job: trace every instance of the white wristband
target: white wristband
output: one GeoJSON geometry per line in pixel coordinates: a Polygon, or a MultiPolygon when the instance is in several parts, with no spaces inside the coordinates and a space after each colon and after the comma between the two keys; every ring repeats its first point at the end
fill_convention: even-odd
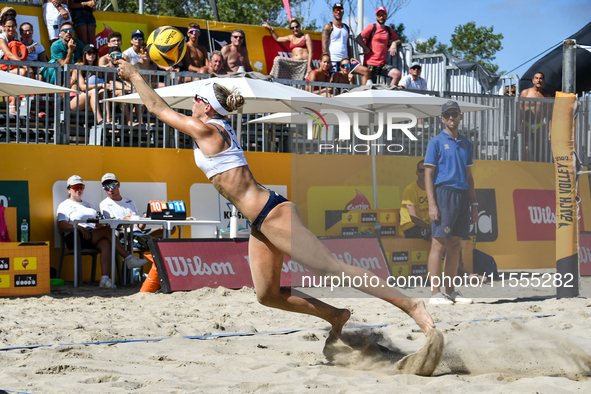
{"type": "Polygon", "coordinates": [[[474,206],[478,206],[479,205],[478,202],[474,202],[470,205],[474,206]]]}

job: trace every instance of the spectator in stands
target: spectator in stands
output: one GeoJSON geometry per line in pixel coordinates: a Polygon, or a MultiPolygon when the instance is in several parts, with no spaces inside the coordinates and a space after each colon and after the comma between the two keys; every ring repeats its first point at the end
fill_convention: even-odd
{"type": "MultiPolygon", "coordinates": [[[[149,53],[147,50],[145,41],[140,49],[139,47],[139,54],[140,60],[134,66],[139,70],[144,70],[157,71],[158,69],[157,65],[150,59],[149,53]]],[[[159,83],[157,75],[142,74],[143,79],[153,88],[155,89],[160,87],[164,87],[164,83],[159,83]]],[[[138,124],[143,124],[143,115],[145,107],[141,105],[134,106],[134,111],[137,117],[137,122],[133,124],[134,126],[138,124]]],[[[151,124],[147,126],[151,126],[151,124]]]]}
{"type": "MultiPolygon", "coordinates": [[[[11,16],[15,18],[16,21],[17,14],[16,10],[12,7],[8,6],[4,7],[0,10],[0,21],[5,14],[6,14],[11,16]]],[[[0,33],[3,33],[3,30],[1,24],[0,25],[0,33]]]]}
{"type": "Polygon", "coordinates": [[[509,86],[509,85],[505,87],[505,95],[508,96],[516,96],[516,86],[514,85],[509,86]]]}
{"type": "MultiPolygon", "coordinates": [[[[107,37],[107,44],[108,48],[116,47],[119,48],[121,47],[122,43],[122,36],[120,32],[116,31],[110,31],[107,37]]],[[[109,67],[110,61],[111,61],[110,52],[105,55],[99,58],[99,66],[104,67],[109,67]]],[[[120,48],[119,52],[121,52],[120,48]]]]}
{"type": "Polygon", "coordinates": [[[401,230],[403,231],[405,238],[420,238],[431,241],[431,219],[429,215],[429,202],[427,196],[425,185],[425,170],[424,159],[418,162],[416,170],[417,180],[406,187],[402,194],[402,198],[400,214],[400,218],[401,230]]]}
{"type": "Polygon", "coordinates": [[[186,53],[182,61],[183,63],[183,71],[198,73],[201,68],[207,65],[208,61],[208,51],[205,46],[199,45],[198,41],[201,34],[200,27],[197,23],[190,23],[188,26],[187,36],[186,53]]]}
{"type": "Polygon", "coordinates": [[[74,32],[74,27],[72,22],[64,22],[61,27],[60,40],[55,41],[51,46],[51,57],[53,61],[59,62],[62,66],[66,64],[73,64],[79,61],[83,55],[84,45],[80,40],[73,38],[74,32]]]}
{"type": "MultiPolygon", "coordinates": [[[[69,229],[74,229],[73,221],[78,220],[95,219],[98,215],[97,211],[88,203],[82,201],[82,197],[85,187],[85,185],[81,177],[77,175],[73,175],[67,181],[67,190],[70,197],[58,205],[57,213],[58,226],[60,230],[69,229]]],[[[112,233],[111,229],[107,226],[91,223],[80,223],[77,227],[78,235],[82,248],[95,248],[100,250],[101,257],[100,259],[102,275],[99,286],[106,288],[112,288],[112,283],[109,277],[111,273],[111,257],[112,233]]],[[[144,265],[147,261],[139,258],[125,250],[119,242],[115,242],[116,252],[125,258],[125,262],[128,269],[138,268],[144,265]]],[[[66,234],[65,242],[69,250],[74,249],[74,232],[66,234]]]]}
{"type": "MultiPolygon", "coordinates": [[[[543,125],[549,124],[547,138],[549,142],[551,139],[551,121],[552,111],[543,111],[543,103],[526,100],[520,100],[520,106],[522,123],[520,131],[523,135],[525,150],[525,160],[529,160],[540,161],[542,157],[543,125]],[[532,141],[533,147],[530,147],[530,138],[532,141]]],[[[550,98],[553,96],[543,88],[545,82],[545,75],[541,72],[536,72],[532,80],[533,87],[526,89],[521,92],[520,97],[525,98],[550,98]]]]}
{"type": "Polygon", "coordinates": [[[371,78],[375,80],[378,74],[392,79],[390,85],[394,86],[398,85],[401,75],[400,71],[393,66],[386,63],[388,53],[392,56],[397,56],[397,49],[401,44],[401,40],[391,27],[385,25],[387,18],[387,12],[385,7],[378,7],[376,10],[376,17],[377,23],[369,25],[357,36],[356,41],[363,49],[364,63],[371,71],[371,78]],[[389,40],[391,43],[388,48],[389,40]]]}
{"type": "MultiPolygon", "coordinates": [[[[140,215],[138,210],[133,200],[122,196],[120,192],[120,184],[115,174],[111,173],[105,173],[101,179],[102,185],[108,197],[103,200],[100,204],[100,211],[106,219],[113,218],[130,220],[133,215],[140,215]]],[[[146,224],[134,224],[133,231],[134,238],[142,237],[144,245],[146,233],[145,230],[146,224]]],[[[148,236],[161,239],[164,235],[163,229],[159,228],[151,232],[148,236]]],[[[176,232],[176,226],[173,228],[172,233],[176,232]]],[[[145,213],[142,217],[147,217],[145,213]]],[[[136,248],[140,245],[134,245],[136,248]]]]}
{"type": "Polygon", "coordinates": [[[351,63],[348,57],[344,57],[341,61],[339,67],[339,72],[332,74],[330,81],[332,83],[350,84],[351,74],[351,63]]]}
{"type": "MultiPolygon", "coordinates": [[[[107,55],[104,56],[108,58],[108,63],[104,67],[112,68],[114,70],[104,73],[105,89],[108,97],[118,97],[132,92],[132,88],[130,84],[118,78],[117,71],[117,62],[121,59],[123,59],[123,55],[119,46],[111,46],[107,55]]],[[[121,104],[123,108],[124,118],[128,126],[132,125],[132,120],[130,116],[128,104],[121,104]]],[[[112,105],[107,105],[106,115],[107,117],[107,124],[112,122],[112,105]]]]}
{"type": "MultiPolygon", "coordinates": [[[[0,59],[20,61],[22,58],[13,53],[13,48],[17,49],[16,53],[24,52],[26,49],[23,44],[18,41],[16,34],[17,25],[14,17],[10,13],[6,13],[0,20],[0,24],[3,28],[3,33],[0,33],[0,59]],[[22,48],[18,48],[20,45],[22,48]]],[[[9,70],[11,73],[23,76],[26,75],[27,69],[26,67],[20,67],[2,65],[2,70],[5,71],[9,70]]],[[[17,116],[17,102],[15,96],[10,96],[9,101],[9,116],[17,116]]],[[[22,54],[25,56],[28,54],[24,53],[22,54]]]]}
{"type": "Polygon", "coordinates": [[[251,72],[252,68],[250,64],[248,53],[245,43],[245,33],[239,29],[235,29],[231,35],[231,43],[224,46],[221,50],[221,52],[227,67],[233,72],[242,71],[251,72]]]}
{"type": "Polygon", "coordinates": [[[409,70],[409,74],[402,78],[399,84],[399,88],[407,89],[420,90],[427,90],[427,85],[425,79],[420,76],[422,69],[421,65],[417,62],[413,62],[409,70]]]}
{"type": "Polygon", "coordinates": [[[352,31],[349,26],[342,22],[344,10],[341,3],[336,3],[333,7],[333,21],[326,24],[322,31],[322,51],[329,54],[331,59],[331,74],[339,72],[339,68],[342,58],[349,57],[351,64],[350,74],[357,74],[362,76],[362,84],[365,85],[371,76],[370,70],[366,67],[360,64],[358,60],[354,59],[350,40],[352,31]]]}
{"type": "MultiPolygon", "coordinates": [[[[17,29],[17,23],[15,18],[9,13],[5,13],[5,15],[1,17],[0,24],[3,28],[3,33],[0,33],[0,59],[9,60],[20,61],[27,58],[26,47],[19,41],[16,33],[17,29]],[[16,54],[21,54],[20,57],[16,54]]],[[[26,67],[19,67],[3,65],[2,70],[6,71],[10,68],[10,73],[18,74],[23,76],[26,75],[26,67]]]]}
{"type": "Polygon", "coordinates": [[[95,0],[69,0],[69,8],[72,13],[72,20],[75,25],[76,35],[85,45],[91,44],[95,45],[96,21],[93,12],[96,7],[97,1],[95,0]]]}
{"type": "Polygon", "coordinates": [[[47,62],[47,58],[44,46],[33,39],[33,35],[34,31],[32,23],[25,22],[20,25],[19,29],[20,33],[20,41],[27,46],[28,54],[27,61],[34,61],[47,62]]]}
{"type": "Polygon", "coordinates": [[[291,51],[291,58],[289,59],[279,56],[275,58],[271,73],[272,77],[299,80],[303,80],[305,77],[313,68],[312,62],[313,58],[313,45],[311,35],[302,32],[301,28],[301,24],[297,18],[293,18],[290,22],[289,27],[293,34],[281,37],[275,32],[273,27],[265,23],[262,26],[269,30],[274,40],[280,43],[289,43],[289,47],[291,51]]]}
{"type": "MultiPolygon", "coordinates": [[[[305,81],[325,82],[329,82],[330,78],[329,72],[330,70],[330,55],[326,54],[322,54],[321,59],[318,70],[312,70],[308,75],[305,81]]],[[[325,96],[330,95],[327,87],[323,87],[315,86],[308,85],[307,90],[311,92],[325,96]]]]}
{"type": "Polygon", "coordinates": [[[228,71],[225,65],[225,62],[222,53],[217,50],[212,52],[211,57],[209,64],[201,68],[199,72],[201,73],[208,74],[214,73],[218,75],[228,74],[228,71]]]}
{"type": "Polygon", "coordinates": [[[140,53],[140,49],[144,47],[145,45],[144,37],[144,33],[140,30],[135,30],[132,34],[130,42],[132,46],[123,52],[123,58],[131,64],[134,65],[141,60],[140,53]]]}
{"type": "Polygon", "coordinates": [[[45,0],[43,6],[43,17],[47,28],[50,41],[52,44],[61,37],[61,29],[63,29],[63,24],[67,21],[71,22],[69,11],[67,4],[68,0],[45,0]]]}
{"type": "MultiPolygon", "coordinates": [[[[96,116],[97,124],[102,124],[103,120],[100,100],[102,100],[105,86],[103,79],[97,77],[97,72],[79,70],[74,70],[71,76],[70,87],[81,92],[81,94],[71,93],[70,108],[73,111],[84,110],[86,107],[86,98],[88,95],[88,100],[91,110],[96,116]]],[[[98,51],[93,44],[87,44],[84,49],[82,60],[75,65],[94,66],[98,66],[98,51]]]]}

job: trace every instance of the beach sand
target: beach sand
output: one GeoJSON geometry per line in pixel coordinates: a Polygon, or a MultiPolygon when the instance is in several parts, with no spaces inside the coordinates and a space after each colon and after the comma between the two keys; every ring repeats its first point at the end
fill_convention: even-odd
{"type": "MultiPolygon", "coordinates": [[[[501,286],[500,281],[477,288],[462,288],[464,295],[475,298],[474,305],[427,306],[444,336],[445,346],[441,361],[431,378],[397,373],[395,364],[402,356],[420,350],[427,339],[407,315],[380,300],[363,297],[326,299],[330,304],[351,309],[352,316],[346,329],[340,349],[328,359],[323,352],[329,332],[328,324],[314,317],[267,308],[259,304],[252,289],[229,290],[222,288],[163,294],[138,293],[139,285],[109,290],[89,284],[75,290],[71,284],[52,288],[52,295],[37,297],[0,299],[0,348],[39,346],[31,349],[0,350],[0,389],[32,393],[235,393],[261,392],[296,393],[313,391],[323,393],[394,392],[403,393],[463,393],[486,392],[521,393],[591,393],[591,298],[555,299],[555,288],[501,286]],[[189,339],[183,337],[254,332],[250,335],[189,339]],[[112,344],[80,344],[80,342],[129,341],[112,344]]],[[[428,298],[429,288],[403,289],[407,295],[428,298]]],[[[591,297],[591,278],[582,278],[582,297],[591,297]]],[[[550,273],[552,270],[520,271],[550,273]]]]}

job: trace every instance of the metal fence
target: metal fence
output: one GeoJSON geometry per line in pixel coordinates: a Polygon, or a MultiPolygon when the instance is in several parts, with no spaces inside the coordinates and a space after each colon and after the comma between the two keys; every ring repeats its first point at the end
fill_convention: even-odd
{"type": "MultiPolygon", "coordinates": [[[[119,147],[171,148],[192,149],[192,139],[160,122],[141,105],[122,105],[102,100],[124,93],[116,88],[108,88],[97,94],[63,95],[59,94],[13,97],[19,116],[10,116],[9,98],[5,98],[0,107],[0,143],[95,145],[119,147]]],[[[434,90],[422,93],[492,106],[494,110],[466,113],[461,125],[461,132],[472,141],[475,160],[519,160],[552,162],[551,147],[547,137],[551,127],[553,99],[538,99],[510,96],[434,90]]],[[[439,117],[425,118],[410,131],[419,139],[413,141],[402,133],[390,142],[400,146],[400,150],[356,151],[347,149],[345,142],[336,139],[338,127],[329,125],[329,130],[317,133],[312,140],[308,140],[303,126],[282,124],[251,124],[246,122],[267,114],[233,115],[229,121],[236,128],[238,121],[242,122],[242,144],[245,151],[339,154],[363,154],[424,156],[428,140],[443,128],[439,117]],[[323,143],[341,148],[321,152],[313,148],[323,143]]],[[[0,64],[21,65],[27,75],[39,75],[39,65],[45,67],[43,80],[68,87],[74,75],[83,70],[85,85],[91,84],[92,74],[108,81],[116,79],[116,71],[112,68],[72,65],[61,66],[56,63],[22,62],[0,60],[0,64]],[[50,80],[50,74],[54,74],[54,81],[50,80]]],[[[589,96],[585,95],[578,100],[576,130],[578,153],[585,164],[591,156],[589,144],[590,104],[589,96]]],[[[210,76],[202,74],[140,71],[155,86],[168,86],[210,76]]],[[[356,86],[349,85],[287,80],[275,81],[302,89],[325,88],[325,94],[339,94],[356,86]]],[[[511,84],[517,80],[516,76],[508,76],[501,82],[511,84]]],[[[439,70],[424,67],[428,78],[439,70]]],[[[131,85],[124,94],[136,92],[131,85]]],[[[352,139],[351,144],[362,143],[352,139]]]]}

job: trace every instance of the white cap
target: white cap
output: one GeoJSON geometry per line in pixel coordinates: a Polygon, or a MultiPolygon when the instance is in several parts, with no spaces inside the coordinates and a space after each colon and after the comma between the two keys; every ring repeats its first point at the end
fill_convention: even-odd
{"type": "Polygon", "coordinates": [[[118,182],[118,180],[116,176],[112,173],[108,173],[104,174],[101,180],[101,183],[105,183],[104,182],[109,180],[113,180],[118,182]]]}
{"type": "Polygon", "coordinates": [[[79,184],[84,185],[84,183],[81,177],[77,175],[72,175],[67,181],[67,185],[68,187],[79,184]]]}

